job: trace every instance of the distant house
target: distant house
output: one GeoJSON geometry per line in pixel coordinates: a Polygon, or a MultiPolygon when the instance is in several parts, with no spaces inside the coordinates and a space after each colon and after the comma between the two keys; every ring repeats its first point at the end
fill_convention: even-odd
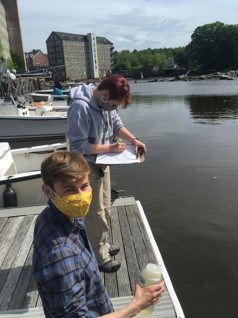
{"type": "Polygon", "coordinates": [[[53,31],[46,41],[49,64],[50,68],[54,68],[61,80],[69,79],[73,80],[90,79],[95,79],[102,78],[111,73],[113,66],[113,43],[103,37],[99,37],[92,33],[85,35],[76,34],[60,32],[55,32],[53,31]]]}
{"type": "Polygon", "coordinates": [[[166,61],[165,68],[165,70],[174,70],[176,67],[176,65],[173,58],[169,57],[166,61]]]}
{"type": "Polygon", "coordinates": [[[41,68],[45,68],[49,67],[49,63],[47,55],[45,54],[40,50],[33,50],[33,51],[26,53],[25,54],[26,62],[28,70],[30,71],[41,68]]]}

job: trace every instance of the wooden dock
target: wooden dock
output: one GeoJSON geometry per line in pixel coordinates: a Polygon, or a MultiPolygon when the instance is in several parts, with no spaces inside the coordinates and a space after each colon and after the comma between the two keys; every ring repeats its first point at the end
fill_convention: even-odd
{"type": "MultiPolygon", "coordinates": [[[[161,302],[156,306],[151,318],[157,317],[164,318],[184,318],[183,312],[172,285],[161,255],[146,218],[140,202],[131,197],[123,197],[115,200],[111,212],[112,215],[110,235],[113,242],[121,245],[121,251],[115,258],[121,262],[121,269],[116,273],[101,273],[102,278],[112,300],[115,309],[122,307],[128,304],[133,294],[135,283],[139,276],[140,271],[150,262],[156,263],[161,266],[166,286],[166,291],[163,296],[161,302]]],[[[35,221],[38,215],[42,210],[44,206],[36,206],[31,207],[0,209],[0,318],[30,317],[44,317],[41,301],[32,275],[32,239],[35,221]]]]}

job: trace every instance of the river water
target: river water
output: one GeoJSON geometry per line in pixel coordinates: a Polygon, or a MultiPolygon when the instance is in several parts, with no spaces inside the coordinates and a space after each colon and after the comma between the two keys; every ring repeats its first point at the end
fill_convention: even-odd
{"type": "Polygon", "coordinates": [[[230,81],[209,80],[205,81],[179,82],[130,82],[133,102],[127,110],[120,109],[119,113],[126,127],[147,145],[148,151],[145,162],[140,164],[116,166],[111,169],[113,188],[126,190],[124,195],[132,195],[142,203],[144,209],[180,302],[187,318],[238,318],[237,290],[238,284],[238,256],[237,252],[238,240],[237,228],[238,220],[238,80],[230,81]]]}
{"type": "Polygon", "coordinates": [[[238,256],[237,252],[238,242],[237,226],[238,222],[238,80],[228,81],[209,80],[192,82],[131,82],[133,103],[127,110],[120,110],[120,115],[126,127],[147,145],[148,151],[145,162],[139,165],[117,166],[112,169],[112,181],[115,189],[124,189],[126,195],[134,195],[142,204],[182,307],[187,318],[234,318],[238,317],[238,256]]]}

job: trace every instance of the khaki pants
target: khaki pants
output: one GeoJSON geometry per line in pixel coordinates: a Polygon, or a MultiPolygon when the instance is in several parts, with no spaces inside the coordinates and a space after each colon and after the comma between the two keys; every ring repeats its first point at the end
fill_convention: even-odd
{"type": "Polygon", "coordinates": [[[109,253],[110,244],[108,243],[109,235],[110,209],[111,205],[111,191],[110,174],[110,170],[109,166],[102,166],[90,164],[91,170],[90,182],[92,189],[92,202],[90,207],[89,212],[85,219],[85,224],[88,236],[94,251],[97,260],[99,265],[102,265],[111,260],[109,253]],[[99,168],[101,168],[105,176],[100,176],[99,168]]]}

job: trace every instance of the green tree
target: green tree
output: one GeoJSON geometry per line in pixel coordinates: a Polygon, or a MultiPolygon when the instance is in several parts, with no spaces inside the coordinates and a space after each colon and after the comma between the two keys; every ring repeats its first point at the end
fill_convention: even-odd
{"type": "Polygon", "coordinates": [[[210,71],[211,70],[218,70],[229,66],[237,62],[238,35],[238,25],[226,25],[220,22],[215,22],[215,23],[203,25],[204,26],[197,27],[191,37],[192,40],[187,47],[188,57],[192,61],[193,65],[199,68],[210,71]]]}
{"type": "Polygon", "coordinates": [[[166,57],[164,53],[163,53],[158,52],[154,54],[153,57],[153,66],[159,68],[159,69],[163,69],[165,65],[166,61],[166,57]]]}
{"type": "Polygon", "coordinates": [[[188,68],[189,66],[188,55],[187,57],[186,48],[184,47],[181,47],[173,49],[173,55],[175,63],[177,64],[179,68],[188,68]]]}

